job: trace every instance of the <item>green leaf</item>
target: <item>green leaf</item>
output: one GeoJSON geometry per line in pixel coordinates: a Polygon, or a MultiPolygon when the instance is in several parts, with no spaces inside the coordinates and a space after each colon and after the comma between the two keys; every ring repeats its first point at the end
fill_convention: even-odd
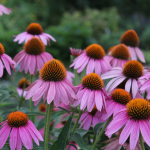
{"type": "Polygon", "coordinates": [[[66,146],[66,142],[67,138],[70,128],[72,120],[72,116],[71,115],[69,119],[63,128],[61,132],[58,137],[58,140],[55,141],[51,147],[50,150],[64,150],[66,146]]]}
{"type": "Polygon", "coordinates": [[[0,104],[7,100],[9,98],[14,96],[12,95],[10,95],[5,98],[1,100],[0,99],[0,104]]]}
{"type": "Polygon", "coordinates": [[[81,136],[79,135],[81,134],[75,133],[72,135],[74,141],[78,144],[81,149],[86,150],[90,150],[90,149],[87,145],[83,140],[81,136]]]}
{"type": "Polygon", "coordinates": [[[38,130],[43,128],[45,124],[45,118],[42,118],[39,122],[37,126],[37,128],[38,130]]]}
{"type": "Polygon", "coordinates": [[[71,113],[67,110],[61,107],[57,107],[64,111],[68,113],[69,114],[71,113]]]}
{"type": "Polygon", "coordinates": [[[76,133],[80,134],[81,138],[82,137],[88,132],[88,130],[80,129],[76,129],[75,132],[76,133]]]}
{"type": "Polygon", "coordinates": [[[98,123],[94,128],[94,135],[97,135],[101,128],[103,127],[104,123],[98,123]]]}
{"type": "Polygon", "coordinates": [[[42,116],[40,115],[44,116],[47,115],[45,113],[35,112],[27,112],[25,113],[29,116],[42,116]]]}

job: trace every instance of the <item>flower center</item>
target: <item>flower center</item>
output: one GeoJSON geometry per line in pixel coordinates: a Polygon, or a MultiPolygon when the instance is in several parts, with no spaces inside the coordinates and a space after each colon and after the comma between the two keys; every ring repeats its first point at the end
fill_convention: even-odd
{"type": "Polygon", "coordinates": [[[5,50],[2,44],[0,42],[0,55],[6,52],[5,51],[5,50]]]}
{"type": "Polygon", "coordinates": [[[129,93],[123,89],[115,89],[111,94],[112,99],[117,102],[123,104],[127,105],[126,104],[131,100],[131,97],[129,93]]]}
{"type": "Polygon", "coordinates": [[[45,51],[45,47],[43,43],[40,39],[36,37],[32,37],[31,39],[27,41],[24,45],[24,49],[27,54],[34,55],[39,55],[45,51]]]}
{"type": "Polygon", "coordinates": [[[98,111],[96,106],[94,106],[93,110],[88,114],[91,114],[93,117],[95,115],[97,111],[98,111]]]}
{"type": "Polygon", "coordinates": [[[132,29],[127,31],[121,36],[120,41],[120,42],[128,46],[134,47],[138,47],[139,43],[139,38],[136,32],[132,29]]]}
{"type": "Polygon", "coordinates": [[[51,60],[46,62],[43,66],[40,71],[40,77],[45,81],[62,81],[67,75],[66,70],[64,66],[59,60],[53,59],[51,60]]]}
{"type": "Polygon", "coordinates": [[[137,78],[142,76],[143,71],[143,67],[141,63],[135,60],[131,60],[125,64],[123,69],[123,73],[126,77],[133,78],[137,78]]]}
{"type": "Polygon", "coordinates": [[[46,105],[42,103],[39,105],[39,111],[42,112],[46,112],[46,105]]]}
{"type": "Polygon", "coordinates": [[[104,85],[103,81],[99,75],[95,73],[91,73],[89,74],[84,77],[83,77],[82,81],[82,85],[87,88],[93,90],[98,90],[102,89],[104,85]]]}
{"type": "Polygon", "coordinates": [[[43,29],[40,24],[36,23],[32,23],[30,24],[29,24],[26,30],[29,34],[36,35],[38,35],[42,33],[43,31],[43,29]]]}
{"type": "Polygon", "coordinates": [[[139,98],[135,99],[134,99],[130,101],[127,105],[127,111],[128,115],[135,119],[147,119],[149,117],[150,113],[150,103],[146,100],[139,98]]]}
{"type": "Polygon", "coordinates": [[[105,56],[105,52],[103,48],[101,48],[103,47],[97,44],[93,44],[89,46],[88,46],[85,51],[86,51],[87,56],[89,56],[91,58],[97,59],[101,59],[105,56]]]}
{"type": "Polygon", "coordinates": [[[28,117],[25,113],[17,111],[15,112],[10,113],[7,117],[7,122],[10,126],[15,127],[25,126],[26,125],[28,121],[28,117]]]}
{"type": "Polygon", "coordinates": [[[25,88],[29,86],[29,81],[24,78],[23,78],[19,81],[18,86],[19,88],[23,89],[25,83],[25,87],[25,88]],[[25,80],[26,81],[26,85],[25,82],[25,80]]]}
{"type": "Polygon", "coordinates": [[[116,46],[115,46],[112,51],[111,54],[114,58],[123,59],[124,60],[128,60],[130,58],[130,54],[128,49],[127,46],[124,45],[124,44],[120,44],[116,46]]]}

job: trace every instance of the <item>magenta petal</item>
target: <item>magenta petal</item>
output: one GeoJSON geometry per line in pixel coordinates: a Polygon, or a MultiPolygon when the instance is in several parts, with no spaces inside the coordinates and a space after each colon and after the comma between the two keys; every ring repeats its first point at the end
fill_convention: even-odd
{"type": "Polygon", "coordinates": [[[142,62],[145,63],[145,59],[144,55],[141,50],[137,47],[136,46],[135,50],[137,54],[137,55],[142,62]]]}
{"type": "Polygon", "coordinates": [[[77,73],[81,73],[85,67],[88,63],[89,62],[89,58],[87,57],[83,64],[77,69],[77,73]]]}
{"type": "Polygon", "coordinates": [[[98,118],[95,116],[93,116],[93,122],[92,120],[93,128],[94,128],[96,124],[100,123],[99,122],[98,118]]]}
{"type": "Polygon", "coordinates": [[[26,131],[25,127],[21,126],[20,128],[19,126],[19,132],[22,142],[27,149],[33,149],[33,145],[31,136],[27,130],[26,131]]]}
{"type": "Polygon", "coordinates": [[[85,120],[85,118],[88,114],[87,110],[86,112],[84,112],[81,116],[79,120],[79,124],[84,118],[85,120]]]}
{"type": "Polygon", "coordinates": [[[2,63],[0,59],[0,77],[4,76],[3,75],[3,68],[4,68],[2,63]]]}
{"type": "Polygon", "coordinates": [[[139,130],[140,132],[139,126],[139,122],[137,119],[136,122],[135,122],[133,127],[131,128],[133,128],[130,136],[130,149],[135,149],[137,143],[139,138],[139,132],[140,134],[139,130]]]}
{"type": "Polygon", "coordinates": [[[95,105],[95,95],[94,91],[89,91],[89,96],[88,98],[87,109],[90,113],[91,112],[95,105]]]}
{"type": "Polygon", "coordinates": [[[17,145],[17,141],[18,129],[15,127],[13,127],[10,135],[9,142],[11,150],[15,150],[15,149],[17,145]]]}
{"type": "Polygon", "coordinates": [[[88,130],[90,128],[92,120],[92,115],[88,115],[85,120],[86,120],[83,126],[83,129],[88,130]]]}
{"type": "Polygon", "coordinates": [[[40,70],[44,64],[43,60],[40,55],[37,55],[36,57],[37,67],[39,71],[40,71],[40,70]]]}
{"type": "MultiPolygon", "coordinates": [[[[10,126],[6,125],[5,126],[7,127],[2,127],[5,129],[4,132],[1,133],[0,138],[0,149],[2,149],[2,148],[6,142],[8,138],[11,128],[10,126]]],[[[3,130],[2,128],[1,130],[3,130]]]]}
{"type": "Polygon", "coordinates": [[[56,92],[54,100],[54,104],[57,108],[59,106],[60,100],[60,93],[59,89],[57,85],[57,83],[55,83],[56,87],[55,85],[56,89],[56,92]]]}
{"type": "Polygon", "coordinates": [[[125,143],[132,131],[132,130],[134,127],[135,120],[133,119],[129,121],[123,129],[120,135],[119,142],[119,144],[123,145],[125,143]]]}
{"type": "Polygon", "coordinates": [[[16,149],[18,150],[22,150],[22,143],[19,132],[19,128],[17,128],[17,140],[16,149]]]}
{"type": "Polygon", "coordinates": [[[31,128],[34,133],[38,138],[40,141],[43,141],[43,138],[39,131],[38,131],[33,123],[29,120],[28,123],[29,127],[31,128]]]}
{"type": "Polygon", "coordinates": [[[95,62],[93,58],[91,58],[87,66],[86,73],[87,74],[92,73],[94,70],[95,66],[95,62]]]}
{"type": "Polygon", "coordinates": [[[138,85],[136,79],[133,79],[132,86],[132,93],[133,99],[134,99],[138,91],[138,85]]]}
{"type": "Polygon", "coordinates": [[[1,56],[2,59],[7,71],[10,76],[11,74],[10,66],[8,61],[5,57],[1,56]]]}
{"type": "Polygon", "coordinates": [[[148,131],[150,131],[150,125],[148,121],[146,119],[144,120],[140,119],[142,120],[139,120],[140,130],[144,140],[148,145],[150,148],[150,135],[148,131]]]}
{"type": "Polygon", "coordinates": [[[30,73],[33,74],[34,74],[34,73],[36,70],[36,56],[33,55],[32,57],[30,69],[30,73]]]}
{"type": "Polygon", "coordinates": [[[29,133],[37,145],[39,146],[39,141],[36,135],[35,133],[34,135],[34,133],[29,126],[28,124],[26,127],[26,131],[27,129],[29,133]]]}
{"type": "Polygon", "coordinates": [[[54,99],[56,92],[55,86],[55,82],[54,81],[50,81],[50,86],[47,97],[47,103],[50,104],[54,99]]]}
{"type": "Polygon", "coordinates": [[[133,60],[137,60],[136,51],[135,53],[135,48],[128,46],[129,52],[130,50],[131,59],[133,60]]]}
{"type": "Polygon", "coordinates": [[[102,96],[100,92],[99,91],[95,91],[95,100],[96,106],[99,111],[101,111],[103,105],[102,96]]]}
{"type": "Polygon", "coordinates": [[[39,36],[44,44],[45,45],[47,45],[47,41],[45,37],[43,35],[39,35],[39,36]]]}
{"type": "Polygon", "coordinates": [[[125,85],[125,90],[130,93],[131,85],[132,79],[128,79],[128,80],[125,85]]]}
{"type": "Polygon", "coordinates": [[[96,72],[99,76],[101,73],[101,68],[100,61],[99,60],[95,60],[95,74],[96,72]]]}

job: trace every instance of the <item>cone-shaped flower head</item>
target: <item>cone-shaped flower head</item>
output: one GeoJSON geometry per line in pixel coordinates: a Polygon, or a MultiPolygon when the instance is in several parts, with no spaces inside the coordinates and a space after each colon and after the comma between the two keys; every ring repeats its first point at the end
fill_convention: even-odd
{"type": "Polygon", "coordinates": [[[39,111],[42,112],[46,112],[46,105],[42,103],[39,105],[39,111]]]}
{"type": "Polygon", "coordinates": [[[14,42],[18,41],[19,45],[20,44],[24,41],[26,42],[31,38],[34,36],[35,36],[41,39],[45,46],[46,44],[47,46],[47,41],[50,42],[50,39],[54,41],[55,43],[56,41],[52,36],[48,34],[43,32],[43,29],[41,25],[37,23],[32,23],[30,24],[29,24],[26,30],[26,32],[21,33],[15,37],[14,42]]]}
{"type": "Polygon", "coordinates": [[[91,112],[85,111],[81,116],[79,122],[83,121],[82,122],[80,126],[80,129],[83,125],[83,129],[88,130],[90,127],[92,123],[94,129],[95,125],[101,122],[101,115],[104,114],[99,111],[98,110],[96,106],[95,105],[91,112]]]}
{"type": "Polygon", "coordinates": [[[0,148],[1,150],[2,148],[6,142],[10,134],[9,142],[10,148],[12,150],[16,150],[14,149],[21,150],[22,148],[22,142],[26,149],[33,149],[33,145],[32,138],[39,147],[39,140],[42,141],[43,141],[43,139],[41,135],[32,122],[31,122],[26,114],[22,112],[16,111],[11,113],[7,116],[7,120],[1,123],[0,134],[0,139],[1,143],[0,148]]]}
{"type": "Polygon", "coordinates": [[[110,63],[112,66],[113,67],[123,67],[126,62],[129,61],[130,55],[129,51],[127,47],[127,46],[124,45],[124,44],[120,44],[116,46],[110,51],[112,52],[109,52],[109,56],[106,56],[106,58],[110,63]]]}
{"type": "Polygon", "coordinates": [[[4,15],[3,14],[3,13],[9,15],[10,14],[12,9],[6,7],[1,4],[0,5],[0,16],[4,15]]]}
{"type": "Polygon", "coordinates": [[[67,75],[66,70],[64,66],[59,60],[53,59],[49,61],[48,61],[45,63],[40,71],[40,79],[31,84],[27,90],[29,90],[28,95],[27,93],[26,99],[28,99],[33,96],[32,101],[36,102],[35,103],[35,105],[39,103],[43,95],[45,96],[43,98],[45,102],[46,98],[49,105],[53,100],[55,105],[57,108],[60,102],[60,101],[67,105],[71,103],[73,103],[74,99],[76,99],[76,97],[73,89],[73,85],[70,80],[66,79],[67,75]]]}
{"type": "Polygon", "coordinates": [[[141,50],[138,48],[139,44],[139,38],[136,32],[132,29],[127,31],[121,36],[120,40],[120,44],[121,43],[125,44],[128,48],[130,52],[131,58],[133,60],[137,60],[137,55],[140,60],[141,61],[144,63],[145,63],[145,58],[141,50]]]}
{"type": "Polygon", "coordinates": [[[25,97],[27,93],[27,92],[23,90],[23,88],[26,88],[30,85],[29,82],[30,81],[25,79],[27,78],[21,78],[23,79],[19,80],[17,89],[19,96],[22,96],[22,92],[24,92],[23,95],[23,97],[25,97]],[[24,87],[24,83],[25,85],[25,87],[24,87]],[[25,83],[25,82],[26,82],[27,83],[25,83]]]}
{"type": "Polygon", "coordinates": [[[0,42],[0,77],[4,76],[3,75],[3,70],[5,67],[9,75],[11,75],[11,71],[10,66],[16,73],[15,67],[14,69],[14,65],[16,65],[16,64],[11,58],[10,56],[9,58],[9,56],[5,54],[5,50],[2,44],[0,42]]]}
{"type": "Polygon", "coordinates": [[[125,64],[123,68],[117,67],[112,68],[112,70],[106,73],[105,73],[101,76],[103,80],[104,79],[112,78],[114,79],[110,80],[106,87],[106,91],[107,89],[110,93],[113,90],[119,85],[125,81],[126,81],[125,84],[125,90],[132,93],[132,97],[135,98],[136,94],[137,95],[139,87],[138,82],[140,77],[144,75],[145,73],[143,67],[141,63],[135,60],[131,60],[129,61],[125,64]]]}
{"type": "Polygon", "coordinates": [[[105,60],[104,55],[105,57],[105,52],[103,48],[99,45],[97,44],[93,44],[89,46],[88,46],[85,51],[74,60],[70,67],[73,67],[73,65],[75,70],[76,68],[78,73],[82,72],[82,71],[86,66],[87,64],[86,73],[87,74],[94,72],[95,69],[95,73],[96,73],[100,75],[102,73],[106,72],[111,69],[111,67],[107,60],[105,60]]]}
{"type": "Polygon", "coordinates": [[[96,104],[97,109],[100,111],[101,111],[103,107],[103,109],[106,110],[105,103],[105,96],[107,96],[107,94],[105,90],[103,81],[99,75],[95,73],[91,73],[82,78],[82,84],[78,85],[77,87],[79,88],[77,94],[77,98],[78,100],[74,102],[74,106],[76,106],[80,104],[80,109],[83,110],[87,107],[87,109],[90,113],[96,104]]]}
{"type": "Polygon", "coordinates": [[[116,114],[113,119],[110,123],[107,128],[106,135],[109,137],[113,134],[119,130],[123,127],[124,127],[121,132],[119,139],[119,144],[123,145],[125,143],[129,136],[130,136],[130,149],[134,150],[138,141],[140,132],[141,132],[142,135],[145,142],[150,146],[150,129],[149,131],[150,125],[149,123],[150,119],[150,103],[146,100],[138,98],[136,99],[130,100],[125,109],[123,109],[116,114]]]}
{"type": "Polygon", "coordinates": [[[20,52],[14,57],[14,61],[18,64],[18,63],[22,63],[20,65],[20,72],[24,70],[26,75],[29,70],[30,74],[31,74],[35,75],[37,71],[37,68],[40,72],[41,67],[42,69],[43,64],[47,62],[48,61],[53,58],[49,53],[45,52],[45,47],[41,40],[40,39],[36,37],[32,37],[31,39],[27,41],[28,42],[24,44],[24,49],[20,52]]]}
{"type": "Polygon", "coordinates": [[[101,118],[103,120],[107,120],[113,113],[113,117],[114,116],[121,110],[125,108],[126,108],[126,104],[131,100],[131,96],[128,92],[123,89],[118,89],[120,88],[116,89],[113,91],[112,91],[110,96],[106,102],[107,114],[103,114],[101,118]]]}

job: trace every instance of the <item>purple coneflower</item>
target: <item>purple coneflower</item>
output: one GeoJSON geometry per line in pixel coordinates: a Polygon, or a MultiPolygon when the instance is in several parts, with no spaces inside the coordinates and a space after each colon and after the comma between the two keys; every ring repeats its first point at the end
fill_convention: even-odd
{"type": "Polygon", "coordinates": [[[105,96],[107,97],[108,96],[105,89],[103,81],[99,75],[95,73],[91,73],[82,78],[82,84],[78,85],[76,88],[78,89],[77,94],[77,98],[78,100],[74,102],[74,106],[78,106],[80,103],[80,109],[83,110],[87,107],[87,109],[90,113],[96,104],[97,109],[100,111],[103,109],[106,111],[105,96]]]}
{"type": "Polygon", "coordinates": [[[4,76],[3,75],[3,68],[5,67],[9,75],[11,75],[11,73],[10,66],[16,73],[15,67],[14,69],[14,65],[16,65],[15,61],[12,60],[10,56],[9,58],[9,56],[5,54],[5,50],[2,44],[0,42],[0,77],[4,76]]]}
{"type": "Polygon", "coordinates": [[[72,56],[77,57],[84,52],[84,50],[78,49],[77,49],[70,47],[70,51],[72,56]]]}
{"type": "Polygon", "coordinates": [[[39,140],[42,141],[43,141],[43,139],[41,135],[32,122],[31,122],[26,114],[22,112],[16,111],[11,113],[7,116],[7,120],[1,123],[0,134],[0,149],[2,149],[8,138],[10,133],[9,143],[10,147],[11,150],[16,150],[14,149],[21,150],[22,148],[22,142],[26,149],[33,149],[33,145],[32,138],[39,147],[39,140]]]}
{"type": "Polygon", "coordinates": [[[16,42],[17,40],[20,45],[24,40],[26,42],[31,38],[34,36],[35,36],[41,39],[45,46],[46,44],[47,46],[47,41],[50,42],[50,39],[54,41],[55,43],[56,41],[52,36],[48,34],[43,32],[43,29],[41,25],[37,23],[32,23],[30,24],[29,24],[26,30],[26,32],[21,33],[17,35],[13,41],[16,42]]]}
{"type": "Polygon", "coordinates": [[[44,102],[45,102],[47,98],[47,103],[49,104],[53,101],[54,101],[54,105],[57,107],[59,106],[60,102],[62,102],[66,105],[73,103],[74,99],[76,99],[76,95],[75,94],[73,85],[71,81],[66,78],[67,75],[66,70],[64,66],[59,60],[53,59],[49,61],[48,61],[45,63],[40,71],[40,79],[37,80],[28,87],[27,90],[29,90],[28,95],[27,93],[26,99],[28,99],[32,97],[33,95],[32,101],[36,102],[33,104],[37,105],[40,101],[43,96],[44,102]]]}
{"type": "Polygon", "coordinates": [[[109,92],[115,89],[118,85],[124,81],[125,81],[125,90],[132,93],[132,97],[135,98],[136,94],[137,95],[139,87],[138,83],[139,79],[143,74],[144,76],[144,71],[143,67],[141,63],[135,60],[131,60],[125,64],[123,68],[117,67],[112,68],[111,70],[103,74],[101,77],[103,79],[113,78],[114,79],[110,80],[106,87],[106,91],[107,89],[108,91],[109,92]]]}
{"type": "Polygon", "coordinates": [[[119,45],[112,47],[114,48],[110,51],[108,56],[106,56],[106,60],[108,60],[112,66],[113,67],[123,67],[125,63],[129,61],[130,57],[130,54],[128,49],[127,46],[126,46],[123,44],[119,44],[119,45]]]}
{"type": "Polygon", "coordinates": [[[24,78],[23,78],[19,81],[18,85],[17,90],[20,97],[23,96],[24,97],[25,97],[27,93],[26,90],[25,92],[23,88],[26,88],[29,86],[29,81],[24,78]],[[22,92],[24,92],[23,95],[22,94],[22,92]],[[24,87],[24,83],[25,85],[25,87],[24,87]],[[26,85],[25,83],[26,82],[26,85]]]}
{"type": "Polygon", "coordinates": [[[8,15],[9,14],[10,14],[12,9],[6,7],[1,4],[0,5],[0,16],[4,15],[3,14],[3,13],[8,15]]]}
{"type": "Polygon", "coordinates": [[[96,105],[91,112],[85,111],[81,116],[79,122],[83,121],[82,122],[80,126],[80,129],[83,125],[83,129],[88,130],[90,127],[92,123],[94,129],[95,125],[101,122],[104,122],[101,120],[102,112],[98,111],[96,107],[96,105]]]}
{"type": "Polygon", "coordinates": [[[103,48],[99,45],[97,44],[93,44],[89,46],[88,46],[85,51],[76,58],[70,66],[71,67],[75,66],[74,67],[74,69],[77,69],[77,73],[81,73],[86,66],[87,64],[86,73],[87,74],[94,72],[95,69],[95,73],[99,74],[100,75],[102,73],[106,72],[111,69],[111,67],[108,61],[106,59],[105,61],[104,55],[105,57],[105,52],[103,48]]]}
{"type": "Polygon", "coordinates": [[[113,119],[108,126],[105,134],[109,137],[111,137],[111,135],[115,133],[123,127],[124,127],[121,132],[119,139],[119,144],[123,145],[125,143],[129,136],[130,136],[130,149],[133,150],[134,150],[138,141],[140,135],[140,140],[142,140],[142,135],[145,142],[146,142],[149,147],[150,145],[150,123],[149,125],[150,117],[150,106],[148,101],[143,99],[138,98],[130,101],[129,102],[127,105],[127,107],[116,114],[113,119]],[[140,131],[141,132],[141,136],[140,133],[140,131]]]}
{"type": "Polygon", "coordinates": [[[20,65],[20,72],[24,70],[26,75],[29,70],[30,74],[35,75],[37,71],[37,68],[40,72],[40,70],[44,64],[45,63],[51,59],[54,58],[49,53],[45,52],[45,47],[41,40],[40,39],[36,37],[32,37],[28,42],[24,44],[24,49],[20,52],[14,57],[14,60],[17,64],[18,66],[18,63],[22,63],[20,65]]]}
{"type": "Polygon", "coordinates": [[[141,50],[138,48],[139,44],[139,38],[136,32],[132,29],[127,31],[121,36],[120,40],[120,44],[121,43],[125,44],[128,48],[130,52],[131,58],[133,60],[137,60],[137,55],[140,60],[141,61],[144,63],[145,63],[145,58],[141,50]]]}

